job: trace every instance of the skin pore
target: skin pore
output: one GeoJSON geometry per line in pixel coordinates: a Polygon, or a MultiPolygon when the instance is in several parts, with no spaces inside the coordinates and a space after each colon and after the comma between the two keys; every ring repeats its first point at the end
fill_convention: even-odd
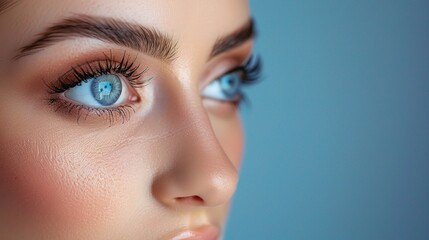
{"type": "Polygon", "coordinates": [[[128,0],[124,1],[98,0],[59,1],[55,0],[20,0],[0,6],[0,69],[0,239],[170,239],[179,231],[214,225],[223,231],[231,198],[236,188],[243,146],[243,135],[237,102],[221,100],[202,94],[212,82],[234,69],[241,67],[251,55],[253,38],[249,9],[247,0],[179,0],[128,0]],[[128,65],[129,69],[118,76],[127,95],[117,106],[101,107],[83,107],[80,99],[65,98],[65,90],[53,92],[81,74],[98,68],[116,70],[128,65]],[[136,78],[134,83],[126,78],[127,74],[136,78]]]}

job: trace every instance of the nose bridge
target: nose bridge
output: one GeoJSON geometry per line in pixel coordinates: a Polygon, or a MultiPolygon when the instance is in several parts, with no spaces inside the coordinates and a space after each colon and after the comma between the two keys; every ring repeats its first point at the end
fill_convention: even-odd
{"type": "Polygon", "coordinates": [[[174,105],[177,116],[172,124],[178,128],[169,140],[170,144],[175,144],[170,148],[174,149],[174,154],[169,154],[169,159],[164,159],[168,166],[163,173],[158,176],[153,185],[153,191],[156,198],[164,204],[179,206],[192,204],[213,206],[222,204],[228,202],[235,190],[237,183],[237,170],[224,151],[219,142],[198,94],[198,100],[189,95],[177,101],[174,105]]]}
{"type": "Polygon", "coordinates": [[[208,171],[213,172],[217,170],[225,169],[229,170],[230,168],[236,172],[236,169],[226,154],[218,140],[210,122],[206,116],[202,119],[197,119],[190,122],[180,136],[181,146],[180,150],[177,155],[179,160],[184,164],[188,163],[196,167],[201,167],[200,171],[204,172],[208,171]]]}
{"type": "Polygon", "coordinates": [[[217,139],[208,120],[198,120],[193,122],[183,131],[183,135],[180,138],[180,148],[177,155],[177,163],[181,165],[181,167],[187,169],[181,173],[187,173],[185,177],[191,178],[191,176],[203,175],[205,179],[212,178],[218,182],[229,178],[224,175],[232,174],[236,175],[236,169],[224,151],[217,139]],[[188,173],[187,171],[192,171],[188,173]]]}

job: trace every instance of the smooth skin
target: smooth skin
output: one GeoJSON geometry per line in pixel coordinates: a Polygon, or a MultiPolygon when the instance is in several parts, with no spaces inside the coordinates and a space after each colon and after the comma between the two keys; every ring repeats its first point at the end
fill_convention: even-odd
{"type": "Polygon", "coordinates": [[[216,225],[223,230],[231,198],[236,188],[243,146],[243,135],[238,108],[233,104],[202,97],[201,90],[218,76],[243,63],[252,52],[252,39],[213,58],[209,57],[216,40],[238,29],[251,19],[247,0],[127,0],[123,1],[91,0],[60,1],[56,0],[20,0],[0,15],[0,239],[92,239],[167,239],[179,229],[197,228],[209,224],[216,225]],[[54,82],[72,66],[109,51],[130,53],[142,67],[148,68],[145,77],[152,79],[145,87],[134,90],[139,98],[128,121],[110,124],[102,117],[91,115],[85,120],[57,111],[45,101],[48,91],[45,83],[54,82]],[[81,14],[115,18],[155,28],[173,38],[177,43],[177,56],[172,62],[165,62],[132,49],[94,39],[79,37],[60,42],[18,60],[12,60],[19,48],[31,42],[41,32],[54,23],[74,14],[81,14]]]}

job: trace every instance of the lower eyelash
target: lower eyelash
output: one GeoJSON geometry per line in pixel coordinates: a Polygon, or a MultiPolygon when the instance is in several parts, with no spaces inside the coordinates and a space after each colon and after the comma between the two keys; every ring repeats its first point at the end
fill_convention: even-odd
{"type": "Polygon", "coordinates": [[[98,117],[102,117],[106,122],[109,122],[109,127],[119,121],[123,124],[128,121],[129,121],[132,114],[136,112],[132,105],[125,105],[119,106],[112,108],[96,108],[78,104],[73,103],[62,99],[58,97],[59,98],[51,98],[47,99],[49,105],[53,106],[55,108],[54,112],[60,112],[70,114],[77,114],[77,124],[82,119],[86,120],[88,116],[93,115],[98,117]]]}

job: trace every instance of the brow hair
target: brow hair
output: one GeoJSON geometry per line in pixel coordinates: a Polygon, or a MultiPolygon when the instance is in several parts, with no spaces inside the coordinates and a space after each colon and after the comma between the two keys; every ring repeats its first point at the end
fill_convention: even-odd
{"type": "Polygon", "coordinates": [[[164,60],[171,61],[175,58],[177,50],[177,42],[175,42],[168,36],[153,28],[148,28],[141,25],[107,17],[98,17],[79,14],[65,19],[64,19],[48,28],[37,36],[38,38],[24,47],[20,48],[19,53],[12,59],[16,60],[39,51],[60,41],[75,37],[86,37],[93,38],[123,46],[132,48],[145,53],[151,56],[164,60]]]}
{"type": "Polygon", "coordinates": [[[240,45],[248,40],[253,38],[256,33],[253,19],[250,19],[249,21],[240,28],[234,32],[224,37],[217,39],[217,40],[209,57],[213,57],[219,54],[227,51],[240,45]]]}
{"type": "Polygon", "coordinates": [[[2,14],[17,4],[17,1],[5,0],[0,0],[0,14],[2,14]]]}

